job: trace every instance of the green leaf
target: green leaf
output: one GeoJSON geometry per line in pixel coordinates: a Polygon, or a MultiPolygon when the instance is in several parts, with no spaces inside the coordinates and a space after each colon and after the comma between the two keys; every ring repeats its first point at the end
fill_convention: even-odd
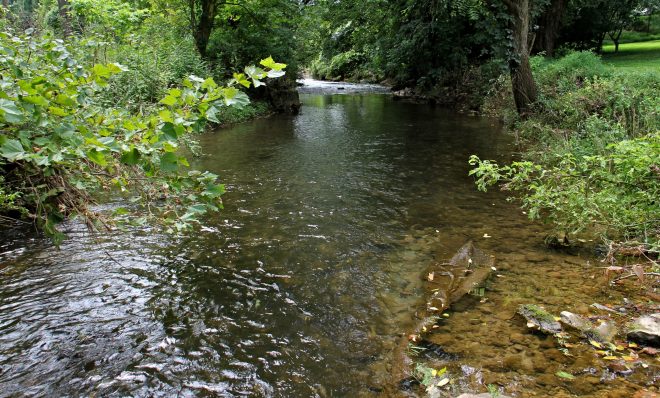
{"type": "Polygon", "coordinates": [[[212,198],[218,197],[222,195],[226,192],[225,189],[225,185],[223,184],[208,184],[204,193],[205,196],[214,197],[212,198]]]}
{"type": "Polygon", "coordinates": [[[248,96],[244,93],[240,91],[234,95],[232,99],[228,100],[225,101],[226,105],[231,106],[235,106],[240,108],[250,103],[250,100],[248,96]]]}
{"type": "Polygon", "coordinates": [[[24,118],[22,112],[13,101],[1,97],[0,102],[0,110],[3,112],[5,120],[10,123],[19,123],[23,122],[24,118]]]}
{"type": "Polygon", "coordinates": [[[40,106],[48,106],[49,102],[45,97],[38,95],[31,95],[23,98],[25,102],[40,106]]]}
{"type": "Polygon", "coordinates": [[[251,86],[251,82],[245,76],[245,74],[241,73],[234,73],[233,76],[236,82],[242,85],[247,88],[249,88],[251,86]]]}
{"type": "Polygon", "coordinates": [[[54,115],[57,116],[63,117],[68,115],[69,113],[67,112],[63,109],[59,107],[51,107],[53,106],[49,107],[49,112],[54,115]]]}
{"type": "Polygon", "coordinates": [[[100,77],[107,78],[111,76],[111,70],[107,67],[101,64],[97,64],[93,67],[92,71],[94,75],[100,77]]]}
{"type": "Polygon", "coordinates": [[[159,102],[161,103],[168,106],[172,106],[176,104],[178,99],[170,95],[168,95],[159,102]]]}
{"type": "Polygon", "coordinates": [[[175,141],[178,139],[177,130],[173,124],[169,122],[165,122],[161,129],[163,133],[163,137],[168,141],[175,141]]]}
{"type": "Polygon", "coordinates": [[[107,165],[107,161],[103,152],[99,151],[95,149],[91,149],[91,150],[87,152],[87,156],[92,162],[97,164],[100,166],[104,167],[107,165]]]}
{"type": "Polygon", "coordinates": [[[269,57],[260,61],[260,64],[265,67],[274,70],[279,71],[285,68],[286,68],[287,65],[282,63],[276,63],[273,59],[273,58],[269,56],[269,57]]]}
{"type": "Polygon", "coordinates": [[[13,139],[8,139],[0,148],[0,154],[5,158],[10,161],[14,161],[19,160],[24,158],[26,154],[20,141],[13,139]]]}
{"type": "Polygon", "coordinates": [[[205,114],[206,119],[215,123],[220,123],[219,118],[218,120],[217,115],[218,109],[214,106],[210,106],[207,110],[205,114]]]}
{"type": "Polygon", "coordinates": [[[173,152],[169,152],[162,155],[160,159],[160,170],[167,172],[174,172],[178,170],[178,158],[173,152]]]}
{"type": "Polygon", "coordinates": [[[210,77],[205,80],[204,81],[201,86],[203,89],[207,89],[212,88],[210,89],[217,88],[217,85],[213,78],[210,77]]]}
{"type": "Polygon", "coordinates": [[[129,165],[133,165],[137,164],[139,160],[141,155],[137,148],[132,147],[132,149],[126,152],[122,153],[122,154],[120,159],[122,163],[129,165]]]}

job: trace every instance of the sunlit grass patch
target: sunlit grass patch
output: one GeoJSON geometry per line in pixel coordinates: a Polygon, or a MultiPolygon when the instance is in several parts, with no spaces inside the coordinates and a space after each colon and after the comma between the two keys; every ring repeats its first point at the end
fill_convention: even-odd
{"type": "Polygon", "coordinates": [[[625,43],[620,45],[618,53],[614,53],[614,45],[607,45],[603,46],[603,60],[605,63],[618,68],[625,68],[648,69],[660,70],[660,40],[649,41],[633,43],[625,43]]]}

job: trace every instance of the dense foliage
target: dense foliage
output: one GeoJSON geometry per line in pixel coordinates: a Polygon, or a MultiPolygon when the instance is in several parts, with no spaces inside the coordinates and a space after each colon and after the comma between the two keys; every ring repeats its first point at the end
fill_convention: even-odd
{"type": "Polygon", "coordinates": [[[541,94],[536,114],[526,120],[519,121],[514,128],[526,150],[522,160],[508,165],[499,165],[493,162],[472,157],[471,162],[476,167],[471,173],[477,177],[477,184],[482,189],[497,183],[504,183],[504,188],[518,193],[530,217],[550,220],[560,232],[570,233],[587,232],[599,234],[607,240],[634,241],[646,244],[648,249],[658,251],[660,247],[660,120],[658,113],[658,99],[660,95],[660,76],[656,73],[616,72],[603,66],[599,58],[592,53],[578,52],[555,61],[538,58],[533,61],[537,78],[540,83],[541,94]]]}
{"type": "MultiPolygon", "coordinates": [[[[104,105],[101,94],[111,79],[124,71],[124,67],[114,63],[86,65],[78,61],[67,44],[61,40],[35,35],[29,30],[25,36],[5,32],[0,34],[0,66],[2,73],[0,100],[0,166],[4,180],[0,203],[3,211],[19,211],[39,223],[47,233],[58,239],[62,237],[55,226],[66,217],[81,216],[89,223],[103,224],[105,219],[89,210],[94,192],[112,189],[133,196],[141,207],[139,222],[151,217],[168,225],[171,230],[186,229],[198,215],[221,207],[220,197],[224,191],[216,176],[208,172],[186,171],[187,161],[177,150],[186,135],[203,130],[207,121],[219,122],[217,115],[223,107],[246,105],[250,99],[236,87],[260,85],[263,78],[282,76],[285,65],[276,63],[270,58],[261,61],[263,68],[252,66],[246,67],[244,73],[236,73],[226,86],[219,85],[211,78],[187,77],[180,86],[169,88],[157,105],[141,112],[104,105]]],[[[119,207],[114,213],[121,216],[129,211],[119,207]]]]}

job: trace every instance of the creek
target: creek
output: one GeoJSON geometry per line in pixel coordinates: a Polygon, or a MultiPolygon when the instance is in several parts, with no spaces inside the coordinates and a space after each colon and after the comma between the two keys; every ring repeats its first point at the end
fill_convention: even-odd
{"type": "Polygon", "coordinates": [[[586,349],[570,357],[560,352],[554,339],[531,334],[513,314],[520,303],[539,303],[551,311],[583,310],[596,300],[621,300],[623,293],[603,286],[596,260],[588,253],[561,253],[544,247],[545,227],[531,222],[500,192],[478,193],[468,173],[467,159],[472,153],[488,159],[511,160],[514,145],[495,120],[460,115],[429,106],[396,101],[372,88],[330,89],[350,94],[330,95],[326,86],[319,92],[310,87],[301,94],[302,112],[297,117],[275,116],[204,134],[199,140],[205,154],[190,166],[218,173],[227,187],[224,210],[205,219],[200,232],[179,238],[148,230],[90,235],[81,225],[69,224],[69,239],[58,249],[30,230],[5,230],[0,239],[0,397],[106,396],[166,397],[179,396],[368,397],[386,394],[394,346],[410,325],[420,298],[422,275],[429,262],[446,260],[469,238],[497,259],[497,272],[480,298],[469,297],[452,307],[438,329],[436,342],[453,355],[448,367],[453,381],[448,391],[484,392],[488,384],[499,386],[505,394],[519,396],[631,396],[634,391],[657,382],[657,365],[625,377],[602,369],[602,360],[586,349]],[[561,369],[579,375],[569,382],[554,376],[561,369]]]}

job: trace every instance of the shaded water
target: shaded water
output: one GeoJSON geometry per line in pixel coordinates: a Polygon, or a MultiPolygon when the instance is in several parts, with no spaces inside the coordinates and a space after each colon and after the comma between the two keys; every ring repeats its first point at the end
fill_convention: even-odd
{"type": "MultiPolygon", "coordinates": [[[[543,229],[533,225],[498,193],[478,193],[468,175],[467,157],[474,152],[484,158],[510,157],[511,144],[492,120],[463,117],[422,105],[398,103],[383,95],[302,95],[303,109],[300,117],[271,117],[205,135],[200,139],[206,155],[192,165],[217,173],[228,186],[224,211],[208,219],[200,232],[180,240],[148,231],[91,237],[73,225],[72,238],[59,250],[24,231],[7,231],[0,252],[0,396],[252,396],[299,397],[379,396],[390,381],[391,353],[400,336],[411,323],[421,284],[421,274],[432,259],[446,259],[470,237],[500,260],[501,274],[490,286],[484,303],[463,303],[442,325],[438,339],[460,359],[450,365],[457,389],[485,392],[485,384],[498,383],[508,392],[523,396],[578,392],[560,381],[538,379],[573,364],[572,359],[555,355],[556,347],[529,333],[512,319],[516,303],[532,300],[555,310],[577,303],[588,307],[593,296],[619,294],[598,288],[586,259],[547,251],[542,245],[543,229]],[[512,355],[532,357],[524,366],[503,361],[512,355]],[[594,291],[583,289],[585,281],[593,281],[594,291]]],[[[601,383],[599,371],[580,387],[585,395],[618,388],[622,383],[601,383]]],[[[624,382],[624,394],[653,379],[653,365],[642,378],[624,382]]]]}

